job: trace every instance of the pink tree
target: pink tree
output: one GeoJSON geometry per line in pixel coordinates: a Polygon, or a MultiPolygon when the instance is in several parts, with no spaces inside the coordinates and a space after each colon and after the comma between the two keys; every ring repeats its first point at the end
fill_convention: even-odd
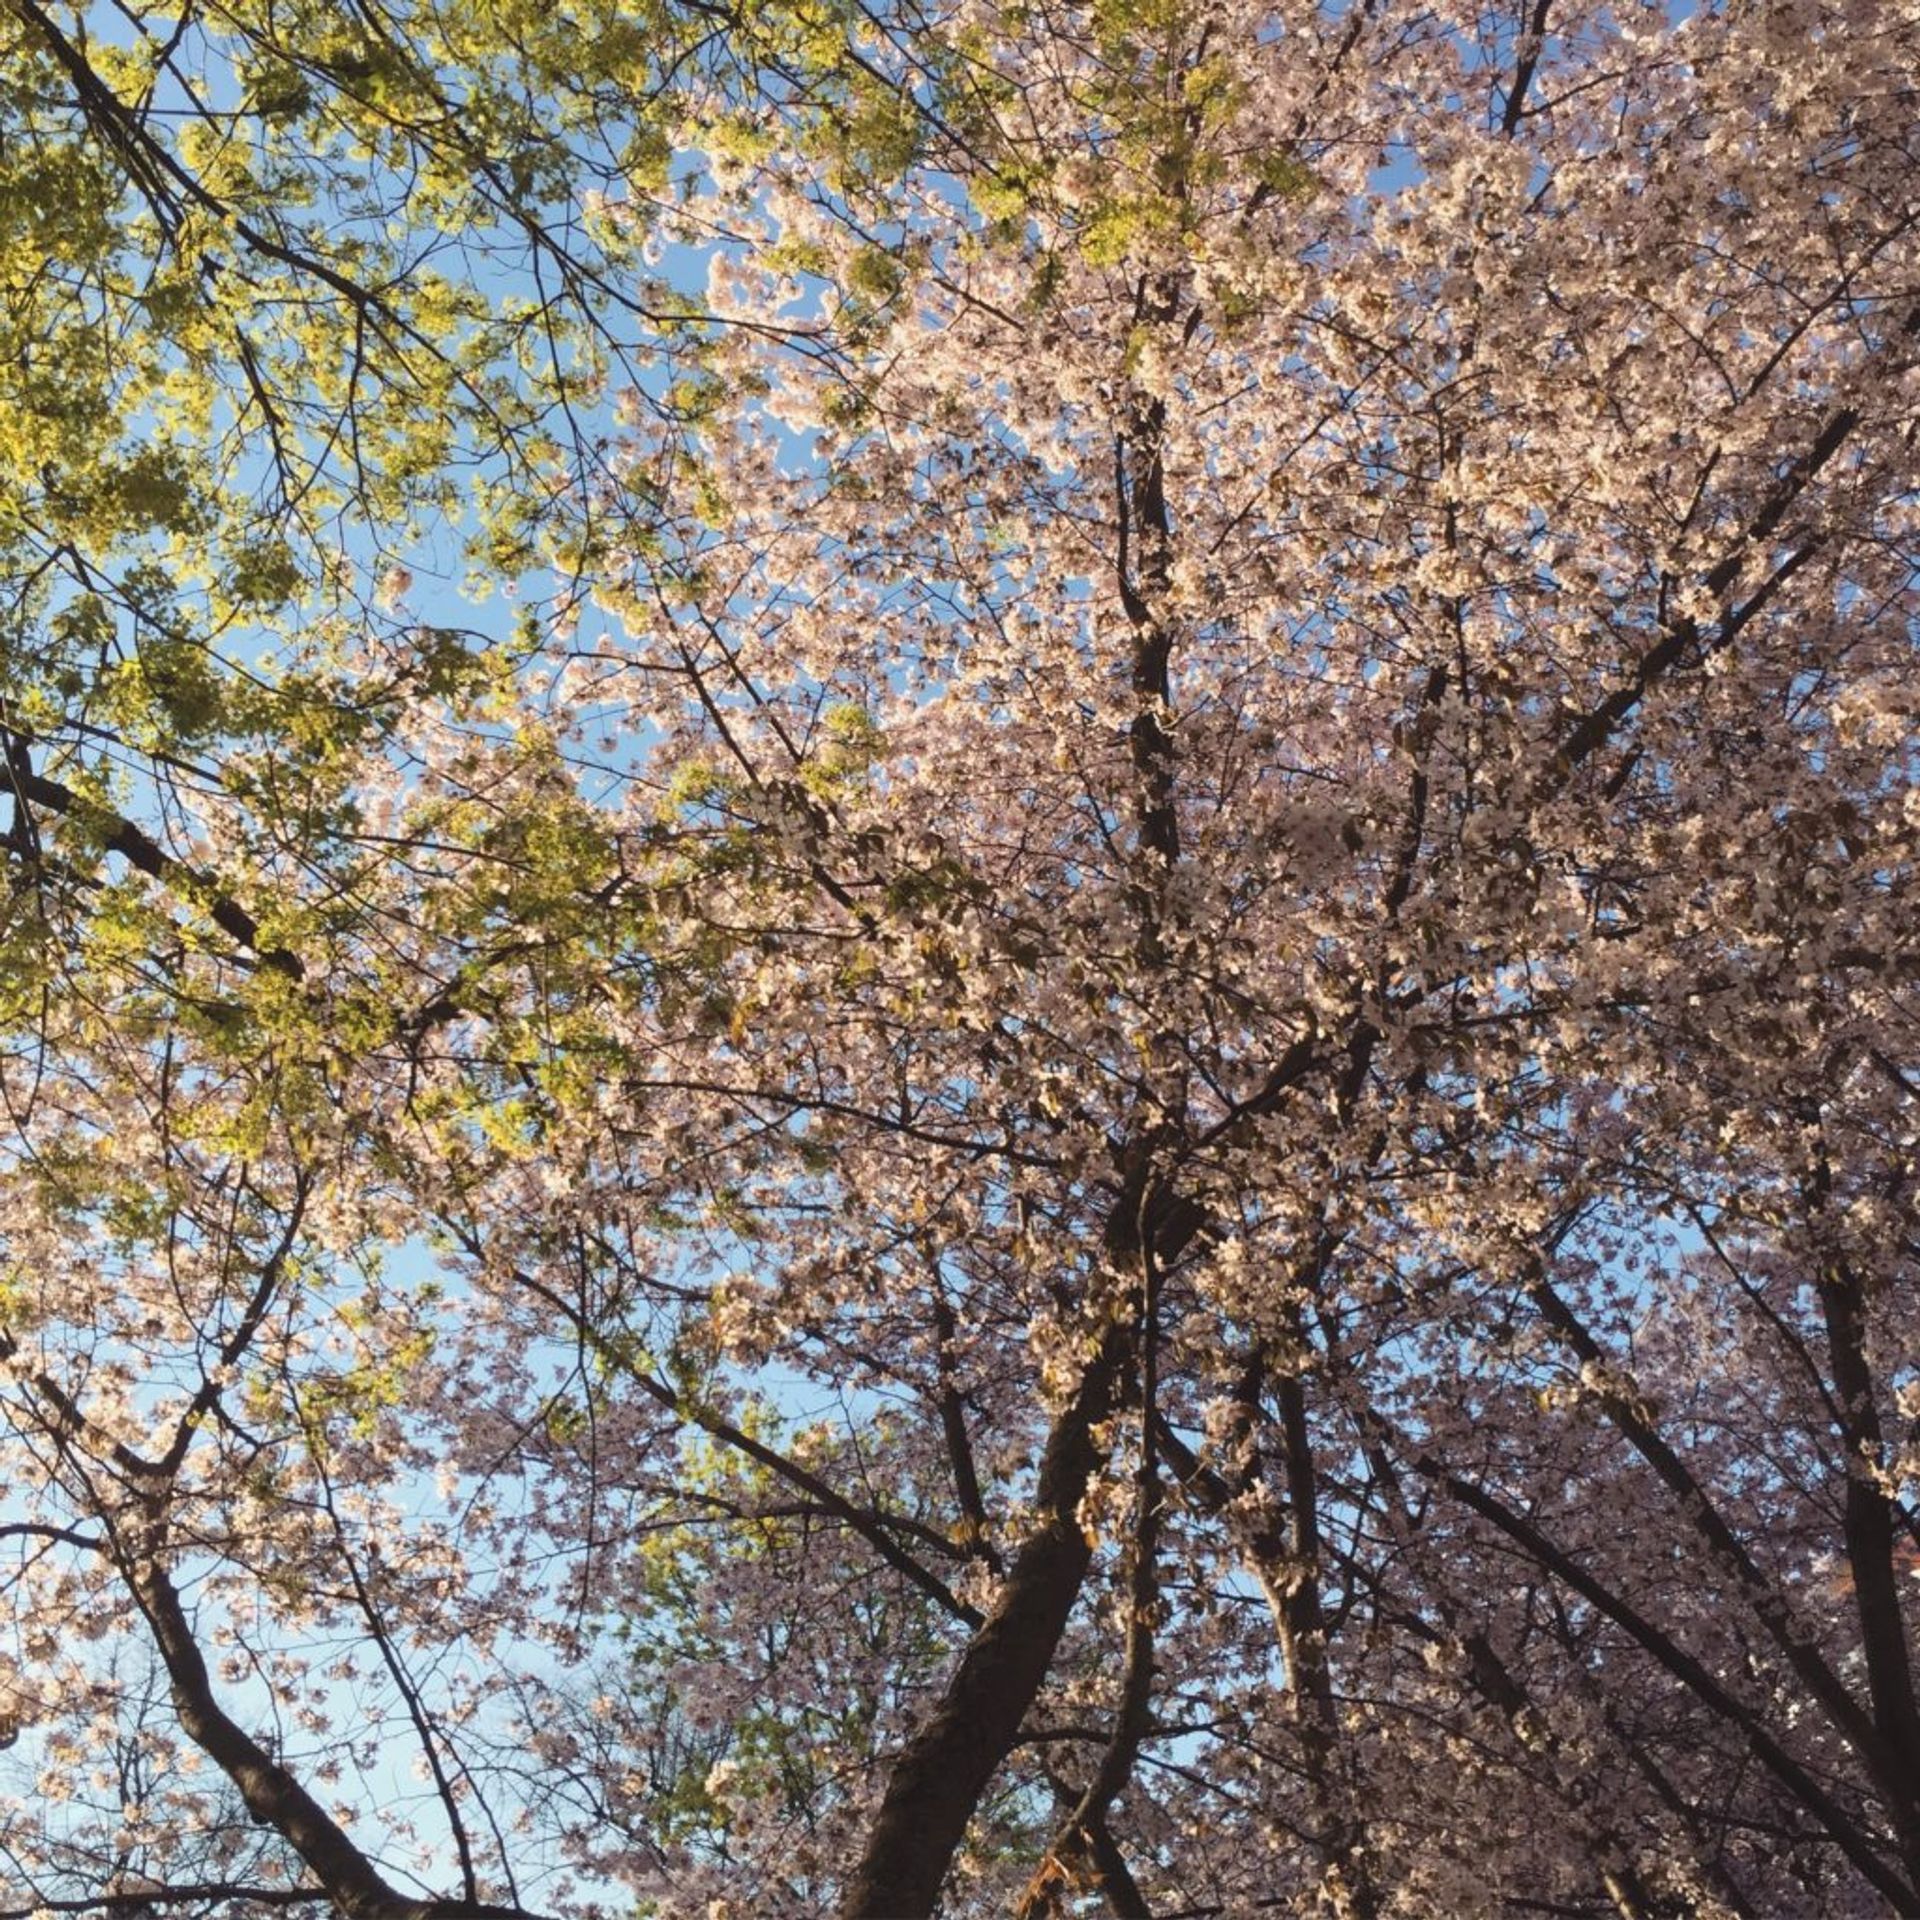
{"type": "MultiPolygon", "coordinates": [[[[116,985],[9,1069],[25,1152],[7,1202],[16,1258],[52,1275],[105,1236],[90,1288],[42,1292],[9,1357],[34,1534],[20,1576],[75,1687],[131,1596],[193,1742],[299,1856],[298,1881],[355,1914],[578,1907],[623,1886],[664,1914],[1186,1914],[1773,1916],[1920,1912],[1920,1716],[1914,1700],[1913,787],[1916,276],[1911,20],[1754,4],[1690,17],[1168,5],[734,22],[760,90],[695,89],[681,137],[707,170],[677,203],[613,213],[708,254],[707,318],[658,424],[636,403],[579,494],[586,582],[501,674],[419,683],[334,777],[353,815],[323,860],[259,832],[269,781],[205,805],[198,893],[151,860],[133,894],[199,904],[245,959],[267,897],[290,933],[249,972],[209,948],[162,990],[116,985]],[[421,1761],[459,1897],[414,1900],[278,1754],[218,1705],[183,1588],[267,1687],[312,1715],[306,1766],[374,1767],[304,1649],[349,1638],[421,1761]],[[446,1271],[427,1289],[364,1259],[430,1230],[446,1271]]],[[[31,1698],[36,1726],[73,1725],[73,1689],[31,1698]]]]}

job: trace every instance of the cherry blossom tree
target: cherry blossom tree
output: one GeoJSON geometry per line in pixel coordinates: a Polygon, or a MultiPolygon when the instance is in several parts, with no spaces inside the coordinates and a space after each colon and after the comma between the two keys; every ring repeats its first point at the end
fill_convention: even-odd
{"type": "Polygon", "coordinates": [[[398,574],[381,609],[335,617],[154,796],[16,767],[15,901],[58,862],[65,912],[14,920],[4,1182],[9,1758],[23,1778],[0,1823],[20,1912],[320,1908],[356,1915],[1421,1915],[1816,1916],[1920,1912],[1914,1179],[1915,521],[1920,262],[1912,12],[1753,1],[1672,17],[1543,0],[1525,9],[967,4],[730,12],[673,79],[670,166],[593,208],[683,288],[666,373],[590,391],[589,459],[545,459],[554,592],[508,635],[455,641],[398,574]]]}

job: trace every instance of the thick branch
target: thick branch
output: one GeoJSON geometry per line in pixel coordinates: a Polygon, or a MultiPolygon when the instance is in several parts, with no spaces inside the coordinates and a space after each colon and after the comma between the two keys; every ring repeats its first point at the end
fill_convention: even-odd
{"type": "Polygon", "coordinates": [[[1115,1325],[1086,1369],[1067,1407],[1055,1422],[1042,1458],[1036,1503],[1041,1523],[1016,1553],[993,1609],[966,1649],[940,1700],[898,1756],[842,1904],[843,1920],[922,1920],[933,1913],[949,1863],[992,1776],[1015,1743],[1025,1713],[1044,1681],[1059,1639],[1091,1565],[1092,1548],[1080,1528],[1076,1511],[1102,1456],[1094,1431],[1111,1412],[1130,1344],[1124,1326],[1115,1325]]]}
{"type": "Polygon", "coordinates": [[[1600,1383],[1595,1399],[1619,1431],[1650,1466],[1717,1555],[1738,1580],[1743,1595],[1795,1673],[1864,1762],[1893,1805],[1911,1809],[1916,1788],[1877,1727],[1805,1633],[1780,1594],[1727,1523],[1702,1484],[1654,1426],[1632,1393],[1607,1383],[1607,1357],[1597,1341],[1541,1274],[1530,1284],[1529,1295],[1555,1333],[1600,1383]]]}
{"type": "Polygon", "coordinates": [[[131,1569],[131,1585],[166,1667],[181,1729],[234,1783],[253,1819],[276,1830],[301,1857],[345,1920],[532,1920],[522,1909],[473,1901],[414,1898],[395,1889],[308,1791],[216,1702],[210,1677],[176,1587],[158,1563],[148,1562],[131,1569]]]}
{"type": "Polygon", "coordinates": [[[1614,1623],[1710,1711],[1742,1730],[1754,1754],[1802,1807],[1813,1814],[1836,1845],[1904,1920],[1920,1920],[1920,1894],[1899,1877],[1861,1826],[1775,1738],[1753,1710],[1737,1698],[1700,1663],[1633,1606],[1496,1497],[1423,1455],[1412,1466],[1519,1546],[1540,1567],[1579,1594],[1614,1623]]]}
{"type": "Polygon", "coordinates": [[[1338,1885],[1332,1889],[1340,1920],[1372,1920],[1379,1908],[1368,1864],[1365,1825],[1343,1803],[1347,1797],[1337,1776],[1340,1720],[1328,1655],[1323,1599],[1318,1487],[1307,1417],[1305,1388],[1298,1372],[1287,1372],[1276,1381],[1290,1518],[1289,1568],[1278,1583],[1268,1586],[1291,1687],[1302,1703],[1301,1739],[1321,1826],[1320,1843],[1338,1885]]]}
{"type": "Polygon", "coordinates": [[[1819,1288],[1842,1424],[1845,1475],[1843,1528],[1876,1729],[1892,1752],[1892,1766],[1907,1788],[1909,1867],[1920,1876],[1920,1821],[1913,1817],[1914,1795],[1920,1792],[1920,1711],[1916,1707],[1911,1658],[1898,1589],[1894,1506],[1882,1481],[1883,1439],[1867,1351],[1861,1282],[1841,1261],[1820,1276],[1819,1288]]]}
{"type": "MultiPolygon", "coordinates": [[[[105,850],[122,856],[136,869],[202,908],[219,928],[256,957],[261,964],[298,981],[305,971],[298,957],[283,947],[263,947],[258,923],[252,914],[185,863],[171,855],[139,825],[112,810],[31,769],[22,753],[9,769],[8,784],[19,798],[62,815],[97,826],[105,850]]],[[[23,747],[25,742],[9,731],[6,739],[23,747]]]]}
{"type": "Polygon", "coordinates": [[[1041,1890],[1054,1857],[1091,1854],[1097,1833],[1107,1832],[1107,1813],[1131,1779],[1149,1727],[1155,1663],[1155,1618],[1159,1605],[1158,1546],[1164,1516],[1156,1428],[1159,1275],[1148,1233],[1141,1231],[1142,1309],[1137,1341],[1140,1464],[1136,1478],[1134,1531],[1129,1554],[1128,1607],[1122,1685],[1113,1728],[1092,1779],[1074,1802],[1020,1906],[1021,1920],[1039,1909],[1041,1890]]]}

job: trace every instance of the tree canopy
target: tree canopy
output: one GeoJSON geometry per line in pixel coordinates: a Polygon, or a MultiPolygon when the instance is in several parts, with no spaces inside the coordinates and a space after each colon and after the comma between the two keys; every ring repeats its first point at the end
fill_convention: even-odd
{"type": "Polygon", "coordinates": [[[0,1915],[338,1912],[358,1920],[1604,1916],[1701,1920],[1920,1914],[1920,1243],[1915,1243],[1920,681],[1920,18],[1897,0],[1475,6],[1273,0],[9,1],[0,20],[0,1117],[0,1915]]]}

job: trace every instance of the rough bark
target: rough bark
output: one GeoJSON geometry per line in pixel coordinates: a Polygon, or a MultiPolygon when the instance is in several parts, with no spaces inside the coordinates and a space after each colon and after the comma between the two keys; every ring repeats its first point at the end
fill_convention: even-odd
{"type": "Polygon", "coordinates": [[[891,1769],[881,1804],[842,1903],[843,1920],[918,1920],[933,1913],[944,1876],[982,1794],[1018,1735],[1024,1715],[1041,1686],[1091,1562],[1092,1550],[1075,1516],[1102,1454],[1093,1432],[1112,1410],[1129,1346],[1124,1326],[1111,1329],[1050,1434],[1040,1470],[1037,1503],[1042,1522],[1015,1555],[998,1601],[972,1640],[936,1706],[906,1745],[891,1769]]]}

